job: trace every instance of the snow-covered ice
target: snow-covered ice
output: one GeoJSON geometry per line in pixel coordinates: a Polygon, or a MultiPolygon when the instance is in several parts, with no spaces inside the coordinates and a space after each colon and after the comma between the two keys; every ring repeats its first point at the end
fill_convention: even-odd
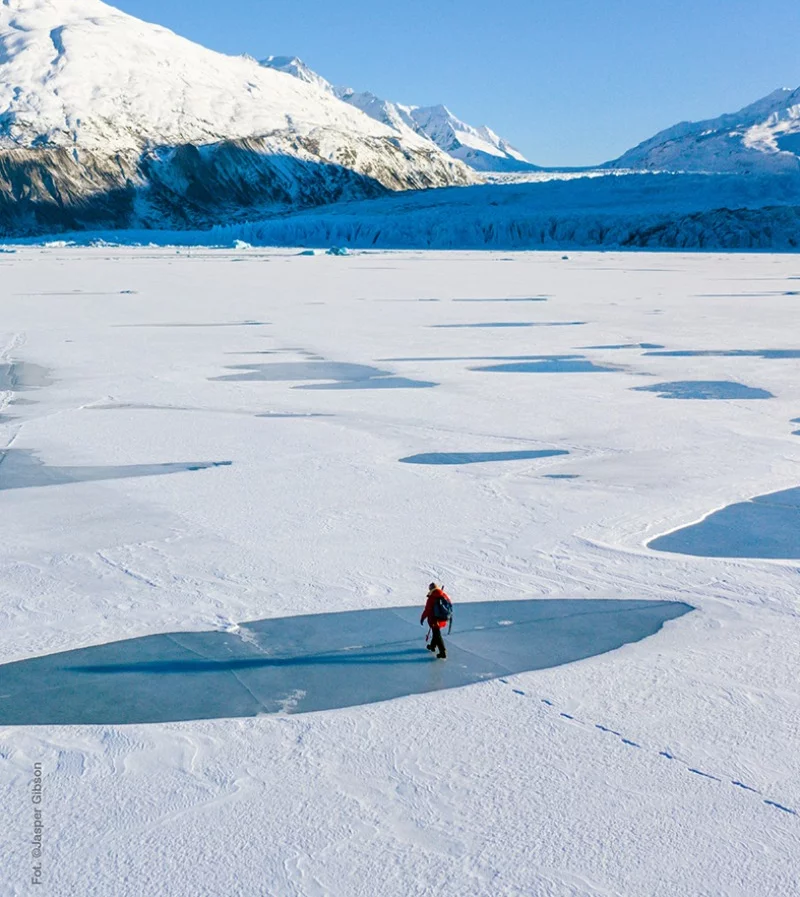
{"type": "Polygon", "coordinates": [[[0,891],[4,895],[273,895],[637,897],[791,895],[800,876],[800,727],[797,502],[800,468],[796,255],[383,252],[301,258],[297,250],[25,246],[0,260],[0,807],[0,891]],[[426,653],[418,617],[428,581],[441,578],[457,607],[448,660],[440,664],[426,653]],[[639,386],[738,383],[772,397],[663,398],[639,386]],[[42,769],[42,886],[31,886],[34,775],[42,769]],[[582,625],[584,651],[549,637],[563,609],[582,625]],[[627,601],[670,617],[630,633],[627,601]],[[596,601],[612,602],[618,614],[575,616],[596,601]],[[355,664],[303,662],[312,655],[356,658],[355,664]],[[56,701],[41,682],[75,688],[56,701]],[[531,606],[540,620],[519,625],[531,606]]]}

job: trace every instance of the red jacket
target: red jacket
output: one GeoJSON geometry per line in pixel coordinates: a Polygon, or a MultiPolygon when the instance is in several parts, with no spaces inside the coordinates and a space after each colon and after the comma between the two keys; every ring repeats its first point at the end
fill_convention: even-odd
{"type": "Polygon", "coordinates": [[[435,589],[429,593],[427,599],[425,607],[421,616],[421,623],[427,619],[430,627],[437,625],[441,629],[445,628],[448,624],[447,620],[438,620],[434,617],[433,612],[434,605],[438,597],[442,596],[450,600],[448,595],[442,589],[435,589]]]}

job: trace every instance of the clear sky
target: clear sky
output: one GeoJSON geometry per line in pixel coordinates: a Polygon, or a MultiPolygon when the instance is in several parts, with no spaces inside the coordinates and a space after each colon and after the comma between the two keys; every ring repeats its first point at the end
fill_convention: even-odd
{"type": "Polygon", "coordinates": [[[800,2],[793,0],[673,0],[655,3],[644,0],[504,0],[495,4],[482,0],[269,0],[112,0],[112,4],[134,15],[165,26],[208,47],[230,54],[296,55],[332,83],[369,91],[394,101],[418,105],[444,103],[455,115],[474,125],[487,124],[523,152],[532,162],[543,165],[584,165],[609,160],[663,128],[684,120],[696,120],[734,111],[779,87],[800,87],[800,2]]]}

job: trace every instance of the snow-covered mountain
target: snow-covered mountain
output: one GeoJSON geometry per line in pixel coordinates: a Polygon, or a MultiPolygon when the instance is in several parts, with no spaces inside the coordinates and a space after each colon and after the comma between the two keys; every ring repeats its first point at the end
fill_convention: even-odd
{"type": "Polygon", "coordinates": [[[487,127],[474,127],[460,120],[444,105],[424,107],[405,105],[383,99],[369,92],[356,92],[352,88],[334,86],[312,70],[300,58],[287,56],[271,56],[261,62],[265,66],[289,74],[298,79],[318,86],[364,112],[373,119],[393,129],[403,138],[408,138],[415,134],[426,138],[454,158],[464,162],[477,171],[524,171],[537,169],[521,153],[487,127]]]}
{"type": "Polygon", "coordinates": [[[516,149],[486,126],[474,127],[460,120],[443,104],[429,107],[415,107],[411,114],[418,128],[449,154],[479,171],[511,171],[530,170],[536,168],[516,149]]]}
{"type": "Polygon", "coordinates": [[[161,27],[142,22],[97,0],[4,0],[0,6],[0,228],[7,231],[89,223],[201,223],[250,208],[311,205],[339,199],[374,196],[390,190],[469,183],[475,178],[468,169],[413,132],[404,136],[364,115],[319,85],[288,78],[246,57],[230,57],[205,49],[161,27]]]}
{"type": "Polygon", "coordinates": [[[701,172],[800,172],[800,89],[782,88],[737,112],[700,122],[684,122],[662,131],[607,165],[614,168],[701,172]]]}
{"type": "Polygon", "coordinates": [[[329,82],[311,69],[301,60],[297,57],[291,56],[280,56],[272,55],[261,61],[262,66],[286,73],[306,83],[312,84],[328,93],[335,94],[335,90],[329,82]]]}

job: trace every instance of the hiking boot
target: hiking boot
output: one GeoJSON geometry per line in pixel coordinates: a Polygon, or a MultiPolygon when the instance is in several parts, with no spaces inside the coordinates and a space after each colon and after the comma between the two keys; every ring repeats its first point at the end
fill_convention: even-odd
{"type": "Polygon", "coordinates": [[[428,644],[427,646],[426,644],[426,649],[432,652],[436,650],[435,646],[428,644]]]}
{"type": "Polygon", "coordinates": [[[441,652],[436,655],[438,659],[446,659],[446,652],[441,652]]]}

